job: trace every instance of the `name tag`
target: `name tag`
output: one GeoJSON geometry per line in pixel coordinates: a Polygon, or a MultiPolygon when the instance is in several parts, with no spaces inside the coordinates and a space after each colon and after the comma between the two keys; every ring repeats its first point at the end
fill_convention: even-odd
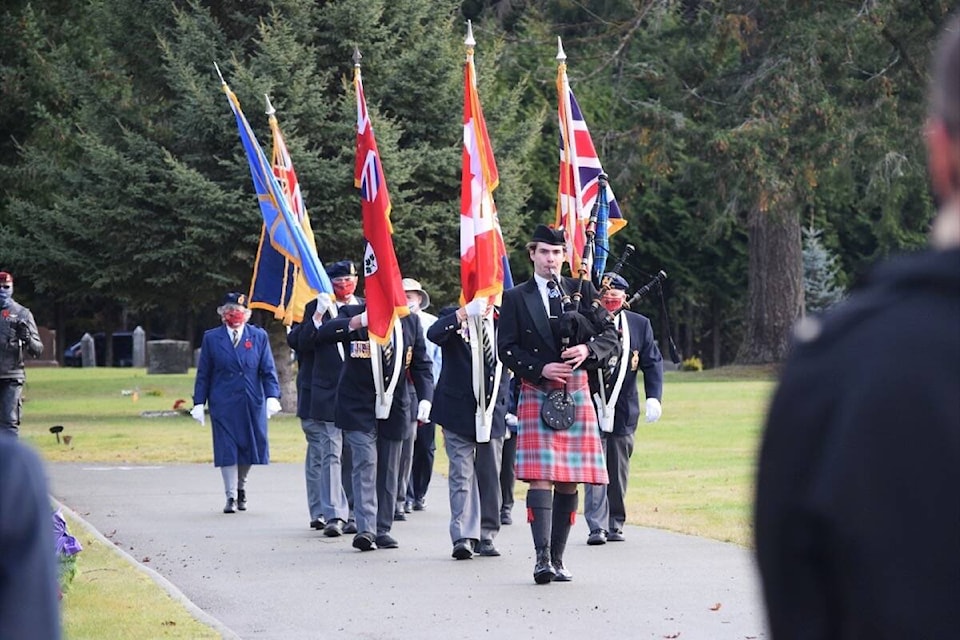
{"type": "Polygon", "coordinates": [[[351,341],[350,346],[350,358],[369,359],[371,358],[370,350],[370,346],[368,341],[351,341]]]}

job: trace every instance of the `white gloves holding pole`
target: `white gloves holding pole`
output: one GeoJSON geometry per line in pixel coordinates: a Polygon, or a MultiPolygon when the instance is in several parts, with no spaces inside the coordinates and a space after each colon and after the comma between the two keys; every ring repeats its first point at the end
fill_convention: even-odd
{"type": "Polygon", "coordinates": [[[645,414],[646,416],[645,421],[649,423],[658,421],[662,413],[662,407],[660,401],[655,398],[647,398],[645,406],[645,414]]]}
{"type": "Polygon", "coordinates": [[[464,308],[468,316],[483,316],[486,314],[488,306],[488,300],[485,298],[475,298],[475,299],[466,304],[464,308]]]}

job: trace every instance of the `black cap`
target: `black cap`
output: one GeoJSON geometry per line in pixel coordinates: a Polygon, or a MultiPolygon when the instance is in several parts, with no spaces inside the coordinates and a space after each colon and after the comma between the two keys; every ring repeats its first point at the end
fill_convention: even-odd
{"type": "Polygon", "coordinates": [[[565,246],[565,242],[563,229],[554,229],[540,223],[535,229],[531,241],[534,242],[542,242],[550,245],[559,246],[565,246]]]}
{"type": "Polygon", "coordinates": [[[237,292],[228,292],[223,298],[220,306],[233,305],[239,305],[237,306],[247,307],[247,295],[237,292]]]}
{"type": "Polygon", "coordinates": [[[620,275],[612,272],[608,272],[603,275],[603,279],[609,278],[610,288],[625,291],[628,289],[628,282],[620,275]]]}
{"type": "Polygon", "coordinates": [[[356,276],[357,272],[355,264],[351,261],[347,260],[343,260],[334,263],[326,267],[326,272],[329,277],[332,278],[348,276],[356,276]]]}

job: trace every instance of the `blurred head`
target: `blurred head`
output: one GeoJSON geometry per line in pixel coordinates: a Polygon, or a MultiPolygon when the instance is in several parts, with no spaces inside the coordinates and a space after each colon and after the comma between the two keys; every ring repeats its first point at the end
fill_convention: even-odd
{"type": "Polygon", "coordinates": [[[544,278],[551,279],[555,276],[559,277],[565,257],[565,246],[564,233],[562,229],[554,229],[542,224],[536,227],[530,242],[526,246],[536,274],[544,278]]]}
{"type": "Polygon", "coordinates": [[[217,312],[220,316],[224,324],[231,328],[237,328],[241,326],[249,320],[251,313],[247,306],[247,296],[238,292],[229,292],[223,298],[217,312]]]}
{"type": "Polygon", "coordinates": [[[415,313],[427,309],[430,304],[430,300],[429,295],[425,292],[420,284],[417,280],[410,278],[403,278],[402,285],[405,292],[410,311],[415,313]]]}
{"type": "Polygon", "coordinates": [[[326,269],[327,274],[330,279],[333,286],[335,296],[339,302],[346,302],[355,292],[357,285],[358,279],[356,267],[352,261],[347,260],[343,260],[329,265],[326,269]]]}
{"type": "Polygon", "coordinates": [[[931,185],[938,202],[939,212],[933,228],[932,241],[935,246],[960,246],[960,15],[955,15],[949,22],[939,41],[933,61],[930,92],[930,111],[925,131],[931,185]]]}
{"type": "Polygon", "coordinates": [[[610,287],[600,298],[601,303],[610,313],[614,314],[620,311],[624,306],[628,284],[624,278],[616,273],[608,272],[602,277],[610,279],[610,287]]]}
{"type": "Polygon", "coordinates": [[[0,271],[0,304],[13,296],[13,278],[11,274],[5,271],[0,271]]]}

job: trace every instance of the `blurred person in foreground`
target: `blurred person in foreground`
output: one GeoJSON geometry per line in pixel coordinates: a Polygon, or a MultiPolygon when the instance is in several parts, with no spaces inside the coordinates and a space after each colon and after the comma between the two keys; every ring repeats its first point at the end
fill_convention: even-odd
{"type": "Polygon", "coordinates": [[[208,403],[211,420],[215,466],[221,469],[226,499],[223,512],[230,514],[247,509],[246,479],[252,465],[269,463],[267,420],[280,411],[280,392],[278,379],[267,332],[259,327],[248,324],[251,312],[247,307],[247,297],[241,293],[231,292],[226,294],[217,310],[222,320],[222,326],[206,331],[203,336],[196,376],[191,416],[204,425],[204,405],[208,403]]]}
{"type": "Polygon", "coordinates": [[[13,299],[14,283],[12,275],[5,271],[0,271],[0,435],[9,435],[18,436],[21,416],[23,387],[25,382],[24,351],[36,358],[42,354],[43,346],[31,311],[13,299]]]}
{"type": "Polygon", "coordinates": [[[960,638],[960,499],[956,496],[960,480],[960,25],[955,15],[940,41],[934,60],[930,112],[925,131],[929,174],[939,207],[932,227],[929,250],[888,262],[875,270],[862,289],[823,318],[806,317],[797,324],[792,351],[771,404],[759,462],[755,515],[756,550],[772,637],[816,639],[960,638]]]}
{"type": "Polygon", "coordinates": [[[51,511],[43,467],[37,455],[14,439],[0,435],[0,639],[14,639],[55,640],[61,637],[58,597],[56,541],[50,515],[51,511]]]}

